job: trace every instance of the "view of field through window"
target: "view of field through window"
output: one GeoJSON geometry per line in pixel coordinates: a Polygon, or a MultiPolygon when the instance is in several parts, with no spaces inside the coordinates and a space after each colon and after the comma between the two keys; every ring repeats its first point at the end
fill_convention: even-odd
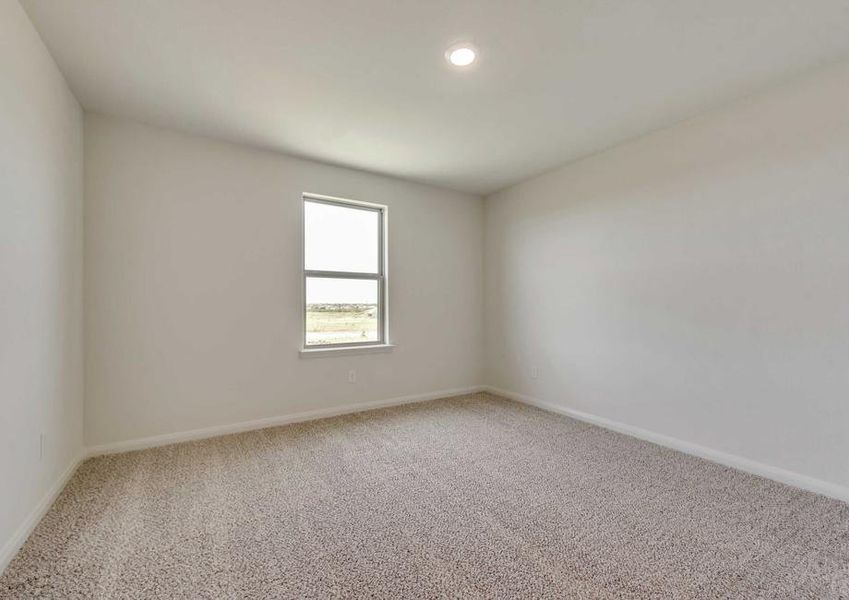
{"type": "Polygon", "coordinates": [[[307,306],[307,345],[318,345],[342,343],[355,343],[367,341],[378,341],[376,315],[377,305],[357,304],[348,305],[340,304],[315,304],[307,306]]]}
{"type": "Polygon", "coordinates": [[[379,342],[381,338],[379,331],[380,313],[380,263],[379,258],[380,212],[307,200],[304,205],[305,297],[306,322],[305,341],[306,346],[379,342]]]}
{"type": "Polygon", "coordinates": [[[306,286],[306,344],[317,345],[378,341],[378,282],[374,280],[351,280],[308,277],[306,286]]]}

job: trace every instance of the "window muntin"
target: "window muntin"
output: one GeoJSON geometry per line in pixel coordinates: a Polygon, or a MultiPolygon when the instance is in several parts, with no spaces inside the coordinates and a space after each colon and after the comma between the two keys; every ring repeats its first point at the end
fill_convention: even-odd
{"type": "Polygon", "coordinates": [[[384,253],[385,207],[345,200],[305,194],[303,230],[304,244],[304,348],[340,347],[385,344],[386,340],[385,298],[386,294],[385,261],[384,253]]]}

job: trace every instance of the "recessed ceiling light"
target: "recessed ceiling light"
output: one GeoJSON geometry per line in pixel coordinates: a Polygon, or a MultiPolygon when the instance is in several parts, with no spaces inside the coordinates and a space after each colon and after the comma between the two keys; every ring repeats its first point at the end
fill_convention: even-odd
{"type": "Polygon", "coordinates": [[[457,67],[466,67],[471,65],[476,59],[476,51],[472,45],[466,43],[454,45],[446,51],[445,55],[448,62],[457,67]]]}

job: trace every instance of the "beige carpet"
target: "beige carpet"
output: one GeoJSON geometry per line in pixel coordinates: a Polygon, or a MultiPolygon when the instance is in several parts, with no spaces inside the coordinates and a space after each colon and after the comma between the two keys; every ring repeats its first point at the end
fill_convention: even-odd
{"type": "Polygon", "coordinates": [[[0,598],[99,598],[741,598],[824,599],[849,598],[849,506],[516,403],[481,394],[88,460],[0,579],[0,598]]]}

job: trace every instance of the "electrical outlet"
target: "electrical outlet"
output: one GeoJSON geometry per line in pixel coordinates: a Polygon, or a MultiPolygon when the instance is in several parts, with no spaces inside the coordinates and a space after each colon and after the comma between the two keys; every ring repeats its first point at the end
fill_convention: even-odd
{"type": "Polygon", "coordinates": [[[354,384],[352,383],[356,383],[356,370],[352,369],[348,371],[348,382],[354,384]]]}
{"type": "Polygon", "coordinates": [[[530,370],[530,375],[532,379],[538,379],[539,377],[539,368],[536,366],[532,366],[530,370]]]}

